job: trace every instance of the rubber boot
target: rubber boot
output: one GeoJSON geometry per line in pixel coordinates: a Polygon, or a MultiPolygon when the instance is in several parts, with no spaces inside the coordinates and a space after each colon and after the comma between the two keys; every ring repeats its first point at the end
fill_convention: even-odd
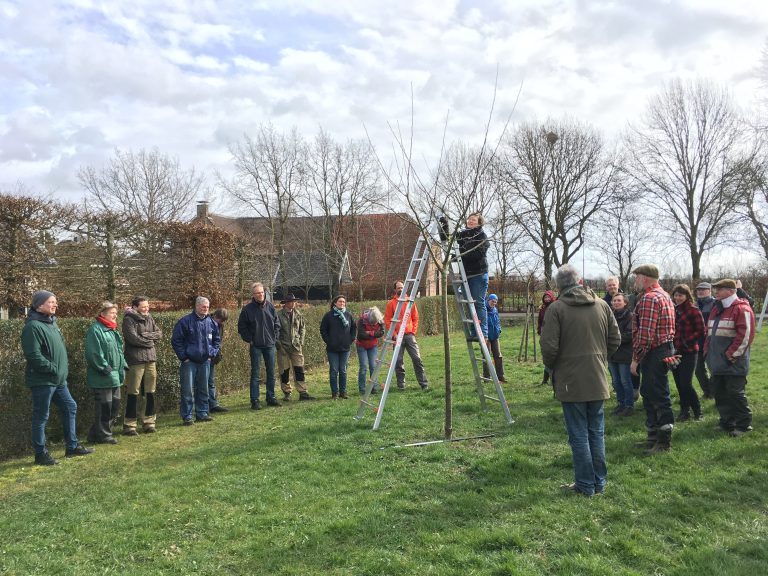
{"type": "Polygon", "coordinates": [[[503,361],[503,357],[494,358],[494,363],[497,374],[498,380],[501,382],[506,382],[504,372],[503,361]]]}
{"type": "Polygon", "coordinates": [[[653,447],[656,443],[658,435],[658,431],[655,429],[651,430],[647,430],[647,438],[644,440],[636,443],[636,447],[640,448],[649,449],[653,447]]]}
{"type": "Polygon", "coordinates": [[[650,455],[655,454],[661,452],[669,451],[671,447],[671,442],[672,428],[666,429],[659,429],[657,439],[653,446],[646,450],[646,453],[650,455]]]}

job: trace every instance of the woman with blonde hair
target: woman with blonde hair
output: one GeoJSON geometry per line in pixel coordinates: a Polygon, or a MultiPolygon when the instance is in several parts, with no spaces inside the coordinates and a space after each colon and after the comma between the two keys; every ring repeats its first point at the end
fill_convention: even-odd
{"type": "MultiPolygon", "coordinates": [[[[358,382],[358,387],[361,394],[364,394],[366,389],[366,380],[368,373],[372,376],[374,371],[378,353],[378,340],[385,332],[384,316],[375,305],[362,313],[359,319],[358,324],[356,346],[359,361],[358,382]]],[[[371,391],[376,392],[376,387],[371,391]]]]}

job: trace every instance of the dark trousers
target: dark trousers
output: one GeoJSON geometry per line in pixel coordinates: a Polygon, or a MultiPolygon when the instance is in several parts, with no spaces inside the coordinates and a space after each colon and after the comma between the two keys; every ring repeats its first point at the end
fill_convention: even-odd
{"type": "Polygon", "coordinates": [[[715,403],[720,415],[720,425],[723,429],[730,430],[737,429],[746,431],[752,422],[752,413],[745,392],[747,380],[746,376],[726,375],[714,375],[710,378],[714,395],[715,403]]]}
{"type": "Polygon", "coordinates": [[[670,354],[670,346],[663,345],[652,349],[647,353],[640,364],[641,372],[641,383],[640,390],[643,400],[643,404],[646,414],[646,426],[648,430],[656,430],[663,426],[674,424],[674,415],[672,409],[667,373],[668,367],[662,360],[670,354]]]}
{"type": "Polygon", "coordinates": [[[701,408],[698,396],[692,384],[693,375],[697,364],[697,352],[682,354],[680,363],[677,368],[672,371],[679,397],[681,414],[688,414],[691,409],[696,417],[701,416],[701,408]]]}
{"type": "Polygon", "coordinates": [[[712,389],[711,380],[706,365],[703,352],[703,344],[697,355],[697,360],[695,374],[702,391],[705,396],[712,396],[712,389]]]}
{"type": "Polygon", "coordinates": [[[99,388],[93,389],[95,405],[94,408],[94,421],[87,436],[89,442],[101,442],[112,437],[112,426],[119,416],[120,412],[121,395],[120,388],[99,388]]]}
{"type": "MultiPolygon", "coordinates": [[[[498,379],[502,379],[506,376],[504,374],[503,359],[500,348],[500,341],[498,338],[494,340],[489,340],[489,350],[492,356],[494,363],[494,367],[496,371],[498,379]]],[[[490,377],[490,373],[488,367],[484,361],[483,364],[483,375],[486,379],[490,377]]]]}

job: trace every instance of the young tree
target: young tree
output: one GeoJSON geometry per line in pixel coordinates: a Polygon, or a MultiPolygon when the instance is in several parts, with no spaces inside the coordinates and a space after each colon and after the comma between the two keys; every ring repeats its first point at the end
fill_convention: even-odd
{"type": "Polygon", "coordinates": [[[724,243],[731,237],[738,218],[737,209],[741,169],[737,159],[743,134],[743,126],[727,91],[704,81],[685,83],[676,79],[650,100],[645,116],[639,125],[631,126],[626,136],[626,148],[629,156],[628,169],[637,184],[644,192],[642,199],[647,213],[659,224],[654,230],[655,235],[666,235],[669,241],[683,245],[689,254],[694,282],[701,277],[701,260],[704,253],[724,243]]]}

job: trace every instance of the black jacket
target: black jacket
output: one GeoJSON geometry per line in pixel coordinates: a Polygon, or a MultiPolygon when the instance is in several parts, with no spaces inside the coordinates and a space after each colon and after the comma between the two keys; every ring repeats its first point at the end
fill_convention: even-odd
{"type": "Polygon", "coordinates": [[[621,311],[613,311],[621,336],[621,342],[619,347],[614,354],[610,357],[610,361],[619,364],[630,364],[632,360],[632,314],[628,308],[621,311]]]}
{"type": "Polygon", "coordinates": [[[274,347],[279,339],[281,325],[275,308],[272,303],[266,300],[260,304],[253,300],[242,308],[238,321],[238,332],[242,340],[257,348],[267,348],[274,347]]]}
{"type": "Polygon", "coordinates": [[[355,320],[349,312],[345,311],[344,315],[349,324],[345,328],[340,318],[335,315],[333,309],[325,314],[321,321],[320,332],[323,340],[326,344],[326,350],[330,352],[346,352],[350,350],[352,344],[355,340],[357,332],[355,320]]]}
{"type": "Polygon", "coordinates": [[[488,272],[488,266],[486,255],[489,245],[487,238],[481,226],[475,228],[465,229],[457,233],[457,238],[465,271],[468,277],[481,275],[488,272]]]}

